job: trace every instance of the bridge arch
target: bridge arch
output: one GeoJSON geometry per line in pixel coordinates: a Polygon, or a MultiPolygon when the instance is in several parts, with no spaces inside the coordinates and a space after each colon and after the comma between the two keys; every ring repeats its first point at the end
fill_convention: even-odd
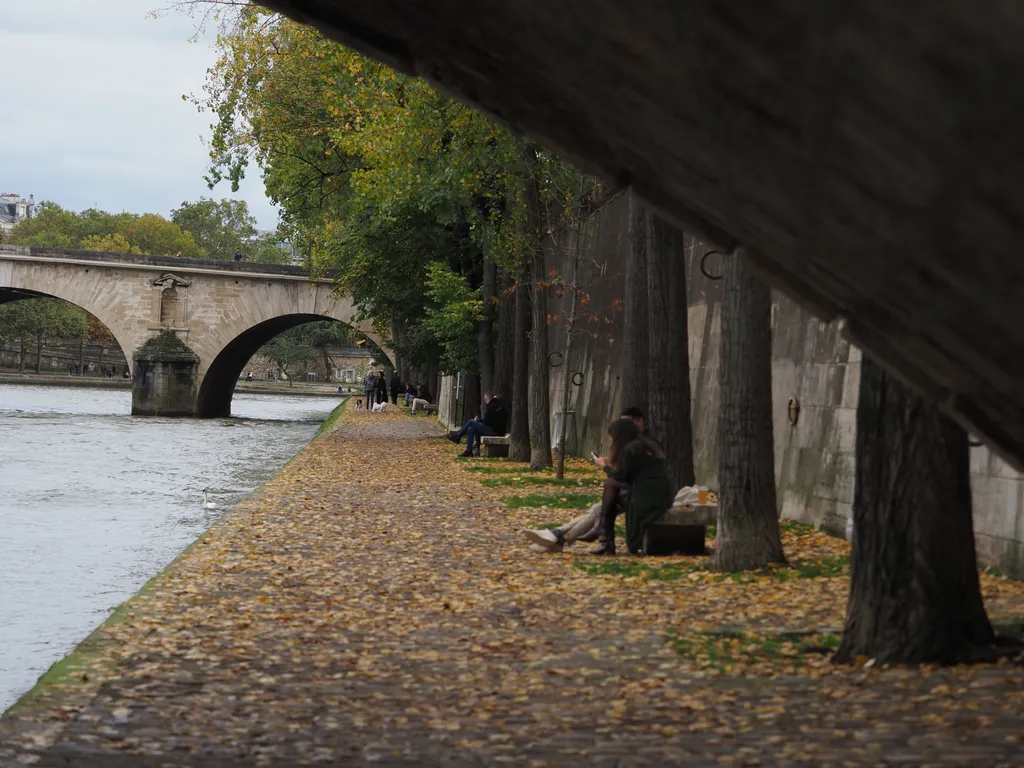
{"type": "MultiPolygon", "coordinates": [[[[196,416],[202,418],[229,417],[231,410],[231,403],[237,382],[245,366],[261,347],[279,334],[298,326],[313,322],[334,321],[350,327],[355,327],[339,319],[319,314],[297,313],[272,318],[253,325],[238,335],[224,346],[208,365],[199,388],[196,405],[196,416]]],[[[378,345],[379,341],[371,336],[378,345]]]]}
{"type": "Polygon", "coordinates": [[[131,354],[134,347],[130,346],[133,342],[131,333],[118,325],[116,318],[110,313],[98,312],[60,290],[56,290],[51,286],[49,291],[42,291],[25,288],[14,288],[0,284],[0,305],[16,301],[43,298],[54,298],[63,300],[93,315],[112,335],[129,365],[131,364],[131,354]]]}

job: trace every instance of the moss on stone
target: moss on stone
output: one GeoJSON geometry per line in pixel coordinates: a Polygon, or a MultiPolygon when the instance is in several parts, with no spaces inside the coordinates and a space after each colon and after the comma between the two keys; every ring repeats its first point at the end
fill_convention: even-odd
{"type": "Polygon", "coordinates": [[[164,330],[144,343],[132,356],[138,359],[149,360],[198,362],[199,358],[173,331],[164,330]]]}

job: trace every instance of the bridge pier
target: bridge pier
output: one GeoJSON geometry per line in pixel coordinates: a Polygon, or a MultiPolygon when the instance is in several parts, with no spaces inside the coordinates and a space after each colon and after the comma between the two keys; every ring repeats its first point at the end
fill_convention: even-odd
{"type": "Polygon", "coordinates": [[[132,355],[134,378],[132,393],[132,415],[194,417],[196,409],[199,357],[177,337],[173,331],[165,330],[142,345],[132,355]]]}

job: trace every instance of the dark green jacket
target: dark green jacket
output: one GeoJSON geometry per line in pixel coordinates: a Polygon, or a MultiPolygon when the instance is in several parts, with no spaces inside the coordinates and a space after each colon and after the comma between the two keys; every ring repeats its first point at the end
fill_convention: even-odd
{"type": "Polygon", "coordinates": [[[627,546],[631,553],[638,554],[642,547],[644,533],[649,525],[663,515],[673,504],[676,492],[674,485],[668,474],[668,468],[664,459],[652,456],[638,447],[635,451],[631,445],[625,450],[620,470],[607,472],[611,477],[628,484],[628,496],[626,520],[627,546]]]}

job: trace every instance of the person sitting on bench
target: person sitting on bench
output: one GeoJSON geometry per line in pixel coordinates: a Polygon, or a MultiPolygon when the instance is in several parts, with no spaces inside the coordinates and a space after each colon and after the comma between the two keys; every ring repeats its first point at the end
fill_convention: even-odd
{"type": "Polygon", "coordinates": [[[499,394],[484,393],[485,412],[482,418],[478,416],[473,419],[468,420],[459,432],[449,432],[447,436],[451,441],[458,444],[464,436],[466,440],[466,451],[461,455],[468,457],[473,455],[474,447],[481,436],[506,435],[507,412],[499,394]]]}
{"type": "MultiPolygon", "coordinates": [[[[613,531],[616,517],[625,513],[628,501],[628,485],[617,479],[606,469],[607,476],[603,484],[602,501],[577,518],[554,529],[526,530],[525,534],[532,544],[545,547],[552,552],[560,552],[565,544],[570,544],[576,541],[590,542],[598,539],[605,519],[609,518],[613,531]],[[583,528],[588,521],[591,528],[583,528]]],[[[632,406],[623,410],[619,418],[631,420],[642,435],[645,431],[645,417],[639,408],[632,406]]],[[[603,541],[591,554],[605,554],[606,546],[603,541]]],[[[594,457],[600,467],[601,457],[594,457]]]]}
{"type": "Polygon", "coordinates": [[[429,391],[425,385],[420,385],[416,397],[413,398],[411,406],[411,413],[415,415],[417,408],[421,408],[425,409],[432,406],[432,397],[429,391]]]}
{"type": "MultiPolygon", "coordinates": [[[[630,554],[640,553],[646,528],[672,507],[676,491],[668,472],[664,451],[657,443],[642,433],[632,419],[620,418],[610,425],[608,433],[612,440],[609,457],[595,457],[595,463],[611,477],[629,486],[626,519],[627,544],[630,554]]],[[[614,506],[602,509],[600,546],[590,554],[615,555],[614,506]]]]}

